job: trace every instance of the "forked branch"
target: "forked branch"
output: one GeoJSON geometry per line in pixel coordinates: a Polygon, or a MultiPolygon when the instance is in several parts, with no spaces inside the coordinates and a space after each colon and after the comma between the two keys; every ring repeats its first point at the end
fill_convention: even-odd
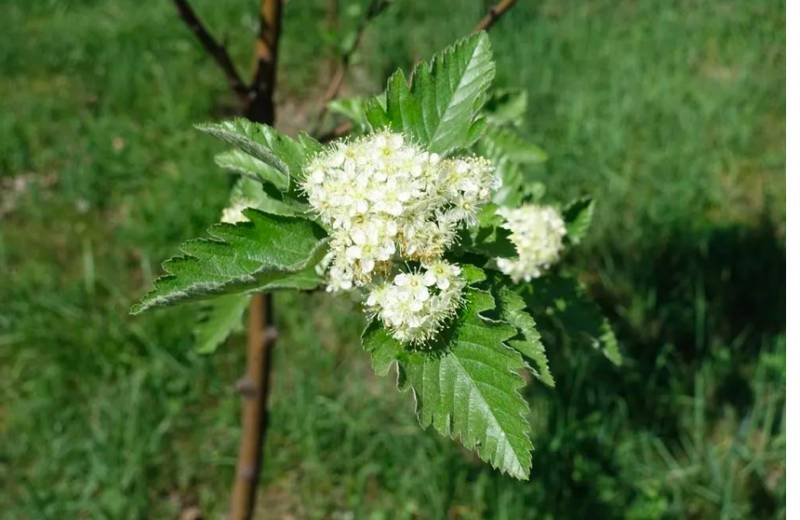
{"type": "Polygon", "coordinates": [[[247,101],[249,89],[243,81],[238,73],[234,64],[225,46],[221,44],[212,36],[210,32],[197,15],[187,0],[173,0],[180,17],[195,35],[205,50],[216,62],[222,70],[232,90],[243,102],[247,101]]]}

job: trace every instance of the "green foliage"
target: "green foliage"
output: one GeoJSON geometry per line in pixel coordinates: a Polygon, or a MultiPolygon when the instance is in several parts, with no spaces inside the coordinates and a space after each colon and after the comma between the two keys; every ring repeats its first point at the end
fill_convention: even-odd
{"type": "Polygon", "coordinates": [[[529,438],[530,426],[527,420],[528,406],[518,391],[525,385],[518,371],[525,366],[519,354],[503,343],[515,335],[514,329],[507,324],[489,321],[480,314],[495,308],[491,293],[470,287],[466,292],[463,306],[451,327],[430,351],[407,351],[377,322],[372,322],[362,336],[363,347],[373,356],[373,365],[378,373],[385,374],[392,360],[398,362],[399,388],[413,390],[420,424],[424,427],[432,425],[441,434],[457,439],[494,467],[517,478],[526,480],[530,474],[532,445],[529,438]]]}
{"type": "Polygon", "coordinates": [[[496,212],[498,208],[495,204],[485,204],[478,214],[478,225],[471,229],[465,230],[461,232],[458,248],[466,252],[480,255],[484,257],[485,262],[497,257],[513,257],[517,255],[516,248],[509,238],[510,232],[501,227],[504,221],[496,212]]]}
{"type": "Polygon", "coordinates": [[[620,365],[622,361],[616,337],[607,318],[603,314],[597,305],[591,300],[583,287],[573,278],[561,275],[548,275],[538,279],[532,284],[520,287],[520,294],[524,299],[528,309],[536,316],[541,316],[552,322],[569,340],[582,344],[587,344],[593,348],[601,350],[605,357],[616,365],[620,365]]]}
{"type": "Polygon", "coordinates": [[[494,66],[489,39],[484,32],[463,39],[434,56],[429,62],[419,64],[414,70],[410,87],[402,71],[395,72],[389,79],[387,84],[385,112],[378,101],[372,101],[367,107],[367,118],[374,128],[388,125],[394,130],[405,133],[434,152],[445,154],[468,147],[477,139],[484,124],[478,117],[487,95],[487,91],[494,77],[494,66]]]}
{"type": "Polygon", "coordinates": [[[507,343],[522,354],[526,358],[536,366],[527,365],[532,374],[544,384],[551,387],[555,387],[555,381],[550,370],[545,348],[533,317],[527,311],[525,301],[516,293],[499,281],[495,281],[495,299],[498,304],[499,316],[505,321],[519,330],[519,338],[510,339],[507,343]]]}
{"type": "Polygon", "coordinates": [[[485,107],[486,117],[488,122],[496,126],[501,127],[509,125],[515,127],[521,126],[524,122],[528,108],[528,94],[526,90],[519,89],[499,88],[492,91],[486,103],[485,107]]]}
{"type": "Polygon", "coordinates": [[[336,113],[344,116],[348,119],[355,124],[354,133],[363,133],[368,129],[369,123],[365,112],[365,108],[367,100],[360,97],[353,97],[351,98],[343,98],[335,99],[328,103],[328,108],[332,113],[336,113]]]}
{"type": "Polygon", "coordinates": [[[547,161],[547,154],[537,145],[527,142],[515,131],[509,128],[490,124],[479,144],[478,148],[481,154],[493,160],[497,163],[505,160],[517,164],[538,164],[547,161]]]}
{"type": "Polygon", "coordinates": [[[563,216],[567,230],[567,238],[571,244],[576,245],[584,238],[591,224],[594,213],[594,201],[589,197],[583,197],[572,202],[565,207],[563,211],[563,216]]]}
{"type": "Polygon", "coordinates": [[[226,340],[229,335],[242,330],[242,316],[250,300],[249,294],[228,294],[213,299],[208,302],[204,310],[204,315],[194,329],[196,344],[196,348],[199,353],[208,354],[212,353],[226,340]]]}
{"type": "Polygon", "coordinates": [[[313,270],[324,249],[325,233],[318,225],[303,218],[271,215],[255,209],[246,209],[243,214],[251,221],[234,225],[221,223],[208,228],[209,239],[199,239],[186,242],[180,248],[182,254],[165,261],[162,267],[167,274],[156,280],[153,288],[130,312],[137,314],[152,307],[205,298],[215,295],[235,292],[293,288],[298,289],[314,289],[319,283],[319,278],[313,270]]]}
{"type": "MultiPolygon", "coordinates": [[[[391,378],[371,378],[366,355],[353,348],[361,331],[360,314],[349,302],[319,294],[276,293],[281,333],[270,412],[272,418],[259,502],[273,513],[300,518],[494,519],[577,518],[783,518],[785,497],[785,381],[783,223],[785,22],[783,1],[710,0],[686,9],[658,0],[624,4],[613,0],[568,3],[519,2],[491,31],[500,86],[523,85],[531,108],[518,131],[548,151],[549,162],[525,170],[526,185],[543,180],[564,201],[588,192],[598,200],[593,226],[572,266],[602,300],[626,350],[626,370],[615,370],[590,352],[573,352],[537,314],[558,386],[553,390],[531,387],[536,482],[517,482],[465,455],[459,445],[420,430],[391,378]]],[[[191,132],[191,124],[232,110],[234,102],[216,65],[176,20],[171,3],[100,0],[89,2],[4,2],[0,8],[8,35],[0,66],[0,257],[0,315],[0,400],[5,404],[0,429],[0,518],[178,518],[196,505],[209,518],[224,516],[238,433],[238,401],[229,390],[244,363],[240,337],[213,356],[196,356],[190,340],[196,305],[180,306],[129,320],[126,309],[179,240],[199,234],[227,202],[227,181],[207,160],[221,149],[191,132]]],[[[367,95],[397,66],[407,67],[474,25],[484,8],[473,1],[413,2],[391,10],[368,32],[347,86],[367,95]]],[[[293,127],[315,111],[301,101],[318,99],[319,72],[333,54],[311,27],[322,27],[327,1],[286,2],[278,77],[293,109],[278,119],[293,127]]],[[[230,29],[229,48],[243,71],[250,55],[257,12],[238,2],[203,2],[195,6],[220,36],[230,29]]]]}
{"type": "Polygon", "coordinates": [[[237,147],[244,154],[233,152],[217,158],[223,167],[253,176],[272,183],[282,191],[287,191],[302,173],[302,169],[309,157],[319,150],[321,145],[305,134],[300,134],[296,140],[286,136],[266,125],[254,123],[241,118],[218,123],[197,125],[198,129],[237,147]]]}

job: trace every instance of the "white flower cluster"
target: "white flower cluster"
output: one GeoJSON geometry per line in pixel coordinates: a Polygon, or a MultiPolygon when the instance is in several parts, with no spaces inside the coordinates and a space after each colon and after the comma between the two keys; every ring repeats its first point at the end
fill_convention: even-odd
{"type": "Polygon", "coordinates": [[[563,238],[567,232],[562,216],[555,208],[535,205],[525,205],[519,208],[499,208],[496,213],[506,219],[503,227],[511,232],[510,239],[518,252],[518,257],[513,259],[499,258],[496,261],[498,268],[515,282],[522,280],[529,281],[533,278],[539,277],[548,267],[557,261],[563,246],[563,238]]]}
{"type": "Polygon", "coordinates": [[[460,223],[474,223],[478,209],[489,199],[498,182],[491,162],[479,157],[444,159],[406,141],[400,133],[382,132],[334,145],[315,157],[308,166],[302,186],[310,203],[331,235],[330,251],[319,268],[328,273],[328,290],[332,292],[361,288],[370,293],[369,308],[379,316],[399,340],[415,343],[428,339],[457,307],[462,284],[457,283],[458,273],[444,268],[441,257],[454,242],[460,223]],[[430,281],[431,265],[445,270],[449,286],[458,290],[442,289],[439,284],[427,285],[420,280],[430,281]],[[404,262],[419,262],[427,270],[417,273],[399,273],[404,262]],[[424,288],[412,292],[407,283],[424,288]]]}
{"type": "Polygon", "coordinates": [[[398,340],[411,343],[421,343],[431,339],[444,323],[454,315],[461,301],[461,292],[466,284],[460,276],[461,268],[443,261],[439,261],[427,266],[425,272],[400,273],[394,276],[392,281],[375,285],[370,292],[366,302],[369,311],[380,318],[398,340]]]}

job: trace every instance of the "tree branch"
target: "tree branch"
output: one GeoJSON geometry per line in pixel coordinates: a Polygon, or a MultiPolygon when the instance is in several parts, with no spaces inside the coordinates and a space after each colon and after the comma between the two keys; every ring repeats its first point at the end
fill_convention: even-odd
{"type": "Polygon", "coordinates": [[[196,14],[187,0],[173,0],[178,12],[179,16],[195,35],[204,49],[217,63],[224,73],[231,89],[242,101],[246,101],[248,96],[248,88],[242,80],[237,71],[235,66],[228,53],[226,48],[215,40],[203,23],[196,14]]]}
{"type": "Polygon", "coordinates": [[[246,373],[236,385],[242,399],[242,411],[241,415],[242,431],[236,473],[231,498],[229,520],[247,520],[251,518],[254,509],[258,482],[261,468],[263,444],[268,423],[267,406],[271,380],[272,350],[277,337],[277,330],[273,324],[272,302],[268,295],[260,294],[252,298],[249,311],[248,328],[247,361],[246,373]]]}
{"type": "Polygon", "coordinates": [[[489,9],[486,15],[479,22],[473,32],[478,32],[490,29],[503,15],[515,5],[517,0],[501,0],[501,1],[489,9]]]}
{"type": "Polygon", "coordinates": [[[245,116],[254,121],[270,124],[274,123],[275,116],[274,103],[275,81],[277,66],[278,42],[281,28],[282,0],[261,0],[260,7],[260,27],[255,47],[255,57],[256,61],[255,70],[250,87],[250,97],[245,116]]]}
{"type": "MultiPolygon", "coordinates": [[[[242,397],[242,429],[236,473],[232,491],[229,520],[248,520],[252,518],[263,456],[263,447],[269,424],[268,407],[272,367],[272,351],[277,338],[277,330],[274,323],[273,300],[271,293],[253,295],[250,305],[248,327],[247,365],[245,375],[237,385],[242,397]]],[[[280,35],[282,11],[282,0],[260,0],[260,28],[255,47],[256,64],[252,83],[248,91],[244,113],[249,120],[274,125],[276,113],[274,103],[277,69],[278,43],[280,35]]]]}

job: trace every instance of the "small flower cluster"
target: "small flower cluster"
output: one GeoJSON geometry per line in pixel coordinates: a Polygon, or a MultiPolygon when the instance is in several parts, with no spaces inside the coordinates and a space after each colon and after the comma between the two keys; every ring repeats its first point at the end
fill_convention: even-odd
{"type": "Polygon", "coordinates": [[[331,234],[330,252],[320,265],[320,270],[327,273],[328,290],[332,292],[362,288],[371,294],[368,307],[383,320],[397,338],[407,342],[417,343],[431,337],[458,306],[462,284],[457,283],[458,273],[444,267],[459,269],[441,262],[442,255],[453,244],[460,224],[474,222],[479,207],[488,201],[498,179],[490,162],[478,157],[444,159],[406,141],[400,133],[382,132],[337,144],[317,155],[308,166],[302,186],[312,207],[331,234]],[[449,290],[425,284],[433,268],[446,271],[449,290]],[[420,263],[425,270],[417,273],[402,273],[399,268],[408,262],[420,263]]]}
{"type": "Polygon", "coordinates": [[[220,221],[224,223],[234,224],[249,221],[244,215],[243,212],[247,208],[256,206],[257,203],[241,199],[233,202],[230,206],[223,209],[220,221]]]}
{"type": "Polygon", "coordinates": [[[438,261],[424,267],[424,272],[400,273],[394,276],[392,281],[375,285],[369,293],[366,303],[367,310],[382,320],[398,340],[414,344],[430,340],[455,313],[461,301],[461,292],[466,284],[460,276],[461,268],[443,261],[438,261]]]}
{"type": "Polygon", "coordinates": [[[506,219],[503,227],[511,232],[510,239],[518,252],[518,257],[513,259],[499,258],[496,261],[498,268],[515,282],[522,280],[529,281],[542,275],[544,271],[557,261],[563,246],[563,238],[567,232],[562,216],[555,208],[535,205],[526,205],[519,208],[499,208],[496,213],[506,219]]]}

